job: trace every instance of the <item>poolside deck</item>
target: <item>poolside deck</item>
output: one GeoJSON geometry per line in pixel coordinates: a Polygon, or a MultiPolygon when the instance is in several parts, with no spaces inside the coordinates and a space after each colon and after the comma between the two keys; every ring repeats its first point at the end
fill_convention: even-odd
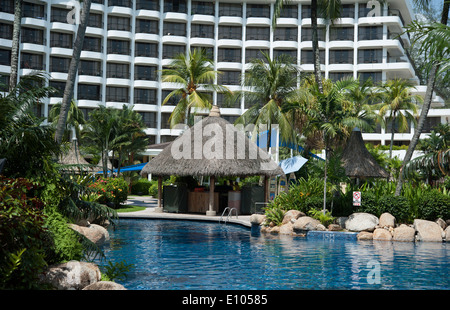
{"type": "MultiPolygon", "coordinates": [[[[201,214],[194,214],[174,213],[164,212],[162,213],[154,211],[157,206],[157,199],[152,197],[146,196],[129,196],[125,204],[129,205],[142,206],[147,208],[141,211],[123,213],[119,213],[119,218],[156,219],[164,219],[208,221],[219,222],[221,219],[221,214],[214,216],[208,216],[201,214]]],[[[228,223],[240,224],[246,227],[251,227],[250,219],[250,215],[239,215],[237,218],[233,213],[233,216],[228,219],[228,223]]],[[[222,222],[225,220],[222,218],[222,222]]]]}

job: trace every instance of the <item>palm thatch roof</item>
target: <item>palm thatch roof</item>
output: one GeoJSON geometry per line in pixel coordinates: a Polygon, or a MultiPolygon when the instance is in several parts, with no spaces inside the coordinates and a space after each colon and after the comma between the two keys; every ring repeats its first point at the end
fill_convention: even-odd
{"type": "Polygon", "coordinates": [[[283,171],[269,155],[252,141],[245,136],[244,132],[238,130],[231,124],[220,116],[220,112],[218,106],[213,106],[209,116],[196,123],[168,145],[142,169],[141,174],[151,174],[159,176],[169,175],[190,176],[247,176],[260,175],[269,176],[284,175],[283,171]]]}
{"type": "Polygon", "coordinates": [[[59,163],[65,165],[90,165],[84,158],[81,154],[78,147],[76,140],[74,140],[70,145],[70,147],[67,153],[63,153],[60,158],[59,163]]]}
{"type": "Polygon", "coordinates": [[[362,178],[371,177],[383,178],[387,178],[389,175],[376,161],[370,153],[365,146],[362,136],[361,131],[356,127],[352,132],[352,133],[343,152],[342,159],[343,165],[345,169],[346,175],[350,177],[362,178]]]}

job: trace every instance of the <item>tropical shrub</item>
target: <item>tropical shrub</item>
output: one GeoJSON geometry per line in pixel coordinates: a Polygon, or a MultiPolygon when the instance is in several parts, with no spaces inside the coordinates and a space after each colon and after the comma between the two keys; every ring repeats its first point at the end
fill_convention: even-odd
{"type": "Polygon", "coordinates": [[[143,178],[141,178],[136,182],[132,184],[131,189],[131,193],[135,195],[137,195],[148,194],[149,192],[150,187],[152,186],[152,182],[147,179],[143,178]]]}
{"type": "Polygon", "coordinates": [[[115,209],[119,207],[121,203],[125,202],[128,196],[128,185],[126,181],[122,178],[108,178],[100,177],[89,187],[95,188],[100,195],[98,199],[98,203],[106,204],[111,203],[115,209]]]}
{"type": "Polygon", "coordinates": [[[398,196],[390,195],[381,197],[378,201],[378,206],[379,212],[375,215],[379,216],[383,213],[387,212],[394,216],[398,222],[412,222],[413,220],[412,212],[410,212],[410,206],[409,202],[407,198],[403,196],[398,196]]]}
{"type": "Polygon", "coordinates": [[[443,193],[437,189],[433,189],[423,195],[419,204],[418,211],[418,218],[434,221],[438,218],[441,218],[445,220],[450,219],[450,196],[443,193]]]}
{"type": "Polygon", "coordinates": [[[280,205],[277,204],[270,206],[267,208],[265,213],[266,217],[266,224],[270,224],[272,222],[275,226],[280,226],[283,220],[285,213],[285,212],[281,207],[280,205]]]}

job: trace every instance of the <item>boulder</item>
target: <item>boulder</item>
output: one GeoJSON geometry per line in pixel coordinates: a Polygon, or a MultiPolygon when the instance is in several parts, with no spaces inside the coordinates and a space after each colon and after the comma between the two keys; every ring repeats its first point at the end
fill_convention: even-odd
{"type": "Polygon", "coordinates": [[[391,241],[392,239],[392,235],[390,231],[383,228],[378,228],[374,230],[373,235],[373,240],[384,241],[391,241]]]}
{"type": "Polygon", "coordinates": [[[437,224],[444,230],[446,229],[447,225],[445,221],[443,219],[439,218],[436,221],[437,224]]]}
{"type": "Polygon", "coordinates": [[[381,228],[390,227],[395,227],[396,220],[394,216],[389,213],[382,213],[379,219],[379,225],[381,228]]]}
{"type": "Polygon", "coordinates": [[[290,210],[286,212],[283,219],[282,224],[285,224],[292,221],[297,219],[300,217],[304,216],[306,215],[302,212],[297,210],[290,210]]]}
{"type": "Polygon", "coordinates": [[[321,224],[320,221],[317,220],[308,216],[305,216],[298,218],[293,225],[293,229],[302,231],[303,230],[317,230],[318,225],[321,224]]]}
{"type": "Polygon", "coordinates": [[[446,242],[450,242],[450,226],[448,226],[445,230],[445,240],[446,242]]]}
{"type": "Polygon", "coordinates": [[[280,234],[289,235],[291,235],[293,232],[293,225],[290,221],[285,224],[281,225],[279,231],[280,234]]]}
{"type": "Polygon", "coordinates": [[[357,240],[373,240],[373,233],[365,231],[361,231],[361,232],[357,234],[357,240]]]}
{"type": "Polygon", "coordinates": [[[411,242],[415,241],[415,229],[407,225],[403,224],[402,224],[398,227],[394,228],[393,235],[393,240],[396,241],[411,242]]]}
{"type": "Polygon", "coordinates": [[[59,290],[80,290],[87,286],[97,282],[101,279],[101,274],[98,266],[92,263],[74,261],[70,261],[66,263],[50,266],[41,276],[41,282],[49,284],[59,290]]]}
{"type": "Polygon", "coordinates": [[[336,224],[331,224],[329,225],[328,226],[328,230],[331,231],[338,231],[342,230],[342,227],[340,225],[336,224]]]}
{"type": "Polygon", "coordinates": [[[89,285],[83,288],[83,290],[126,290],[126,288],[122,285],[114,282],[108,281],[100,281],[89,285]]]}
{"type": "Polygon", "coordinates": [[[375,228],[377,224],[378,226],[379,221],[377,217],[371,214],[367,213],[354,213],[350,215],[345,223],[345,228],[350,231],[356,231],[354,232],[363,231],[367,231],[372,232],[375,228]]]}
{"type": "Polygon", "coordinates": [[[435,222],[419,219],[415,219],[413,224],[416,231],[417,232],[416,237],[418,241],[441,242],[442,242],[442,228],[435,222]]]}
{"type": "Polygon", "coordinates": [[[260,225],[264,223],[266,219],[266,216],[262,214],[252,214],[250,217],[250,223],[254,225],[260,225]]]}
{"type": "Polygon", "coordinates": [[[109,241],[110,237],[108,231],[103,227],[99,225],[95,224],[90,224],[89,226],[85,227],[74,224],[69,224],[70,227],[74,230],[78,232],[83,235],[91,241],[97,245],[100,246],[109,241]]]}
{"type": "Polygon", "coordinates": [[[348,217],[337,217],[334,222],[336,223],[334,224],[336,224],[343,228],[344,226],[345,228],[345,223],[348,219],[348,217]]]}

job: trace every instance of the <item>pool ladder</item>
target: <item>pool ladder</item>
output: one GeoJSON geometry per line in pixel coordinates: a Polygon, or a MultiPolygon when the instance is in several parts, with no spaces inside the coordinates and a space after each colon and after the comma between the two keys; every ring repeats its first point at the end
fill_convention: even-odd
{"type": "Polygon", "coordinates": [[[236,219],[238,219],[238,216],[237,209],[235,208],[226,207],[223,212],[220,218],[219,223],[221,223],[225,214],[227,211],[228,209],[228,213],[226,218],[224,222],[226,224],[229,220],[231,217],[234,209],[235,213],[236,219]]]}

